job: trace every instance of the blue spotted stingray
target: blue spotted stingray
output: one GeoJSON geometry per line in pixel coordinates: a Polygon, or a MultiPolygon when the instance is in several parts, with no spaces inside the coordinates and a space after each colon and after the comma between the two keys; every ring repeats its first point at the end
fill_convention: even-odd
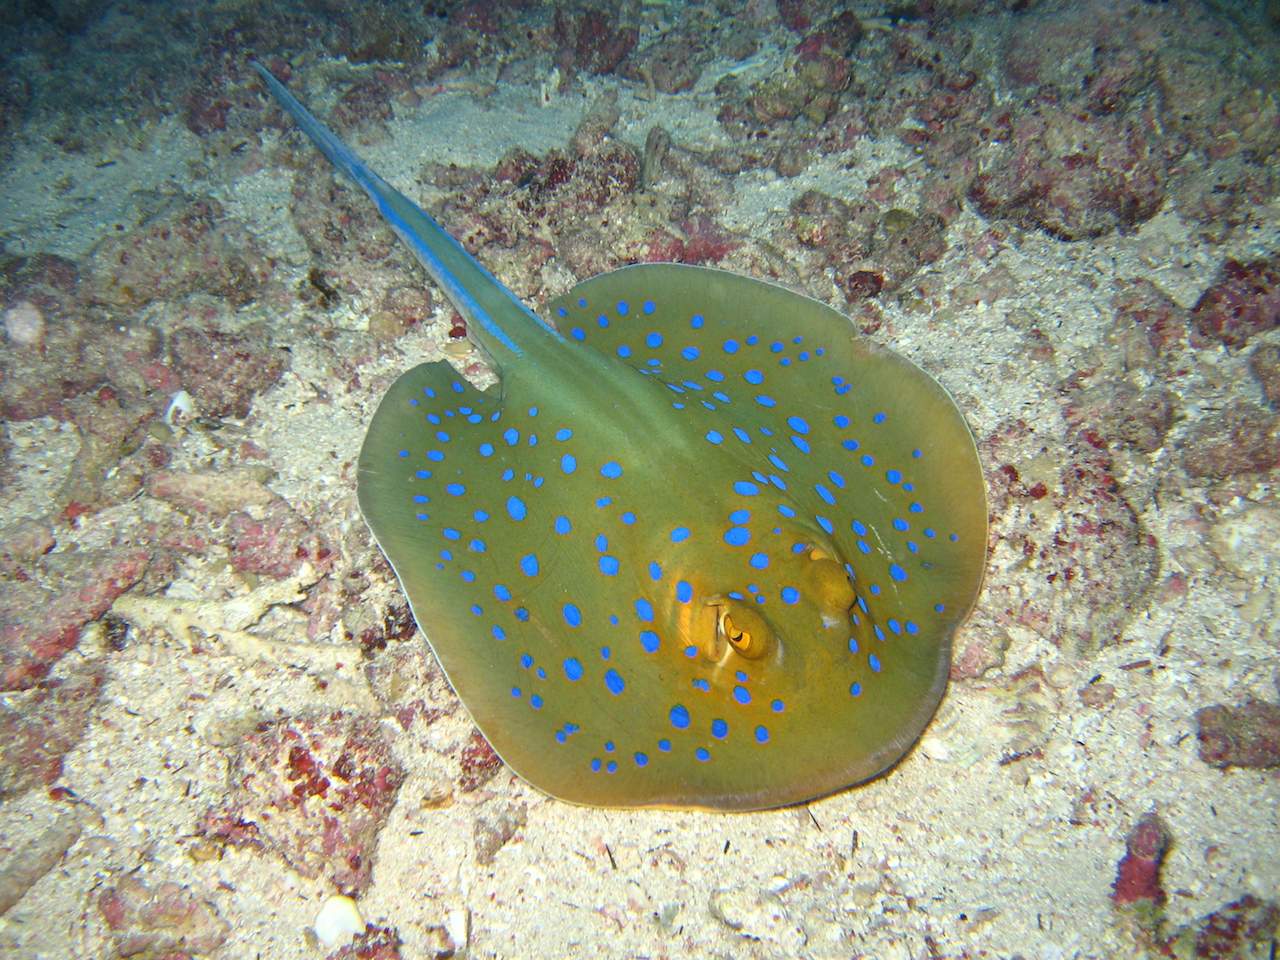
{"type": "Polygon", "coordinates": [[[521,777],[554,797],[589,805],[759,809],[806,801],[871,778],[898,762],[928,723],[945,691],[953,634],[974,603],[984,568],[987,515],[985,488],[971,432],[947,392],[911,362],[855,336],[847,319],[824,304],[771,284],[713,269],[673,264],[634,265],[584,281],[548,307],[554,326],[537,317],[422,210],[373,172],[263,68],[255,65],[271,92],[333,164],[363,189],[466,320],[470,336],[498,372],[498,385],[477,390],[445,362],[421,363],[395,381],[373,418],[359,458],[358,503],[451,684],[496,752],[521,777]]]}

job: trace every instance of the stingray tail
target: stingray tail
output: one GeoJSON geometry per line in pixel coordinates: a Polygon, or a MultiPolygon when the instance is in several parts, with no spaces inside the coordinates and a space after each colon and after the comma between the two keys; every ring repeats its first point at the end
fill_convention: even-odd
{"type": "Polygon", "coordinates": [[[334,166],[366,192],[390,225],[407,244],[467,322],[470,337],[498,364],[523,355],[522,336],[545,334],[560,336],[527,308],[510,290],[498,281],[427,213],[399,192],[366,165],[363,160],[302,105],[277,78],[257,61],[250,62],[274,97],[334,166]],[[526,317],[533,325],[522,322],[526,317]]]}

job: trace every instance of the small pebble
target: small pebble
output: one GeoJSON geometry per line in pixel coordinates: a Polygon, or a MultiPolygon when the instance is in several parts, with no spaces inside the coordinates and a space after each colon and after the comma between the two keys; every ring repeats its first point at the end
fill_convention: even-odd
{"type": "Polygon", "coordinates": [[[345,896],[335,895],[326,900],[316,917],[313,928],[318,939],[325,947],[330,949],[348,943],[357,935],[365,931],[365,923],[354,900],[345,896]]]}

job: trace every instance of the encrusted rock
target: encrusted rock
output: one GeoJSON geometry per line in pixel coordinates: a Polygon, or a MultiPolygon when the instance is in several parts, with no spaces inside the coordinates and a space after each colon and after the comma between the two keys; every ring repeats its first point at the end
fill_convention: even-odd
{"type": "Polygon", "coordinates": [[[1195,714],[1200,759],[1213,766],[1222,768],[1239,767],[1262,769],[1280,766],[1280,705],[1254,700],[1237,707],[1230,707],[1220,704],[1201,709],[1195,714]]]}

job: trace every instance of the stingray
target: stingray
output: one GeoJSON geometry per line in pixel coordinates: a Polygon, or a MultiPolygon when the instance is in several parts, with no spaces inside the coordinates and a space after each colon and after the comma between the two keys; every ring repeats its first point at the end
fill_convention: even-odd
{"type": "Polygon", "coordinates": [[[456,693],[502,761],[529,783],[556,798],[587,805],[752,810],[804,802],[876,777],[901,759],[931,720],[946,687],[953,635],[975,602],[986,560],[986,489],[972,435],[950,395],[917,365],[856,335],[848,319],[823,303],[775,285],[716,269],[676,264],[632,265],[582,282],[547,306],[548,324],[491,275],[429,215],[378,176],[260,65],[254,65],[272,94],[331,162],[363,189],[466,321],[469,337],[491,362],[499,383],[478,390],[444,361],[422,363],[400,376],[381,401],[358,456],[359,507],[456,693]]]}

